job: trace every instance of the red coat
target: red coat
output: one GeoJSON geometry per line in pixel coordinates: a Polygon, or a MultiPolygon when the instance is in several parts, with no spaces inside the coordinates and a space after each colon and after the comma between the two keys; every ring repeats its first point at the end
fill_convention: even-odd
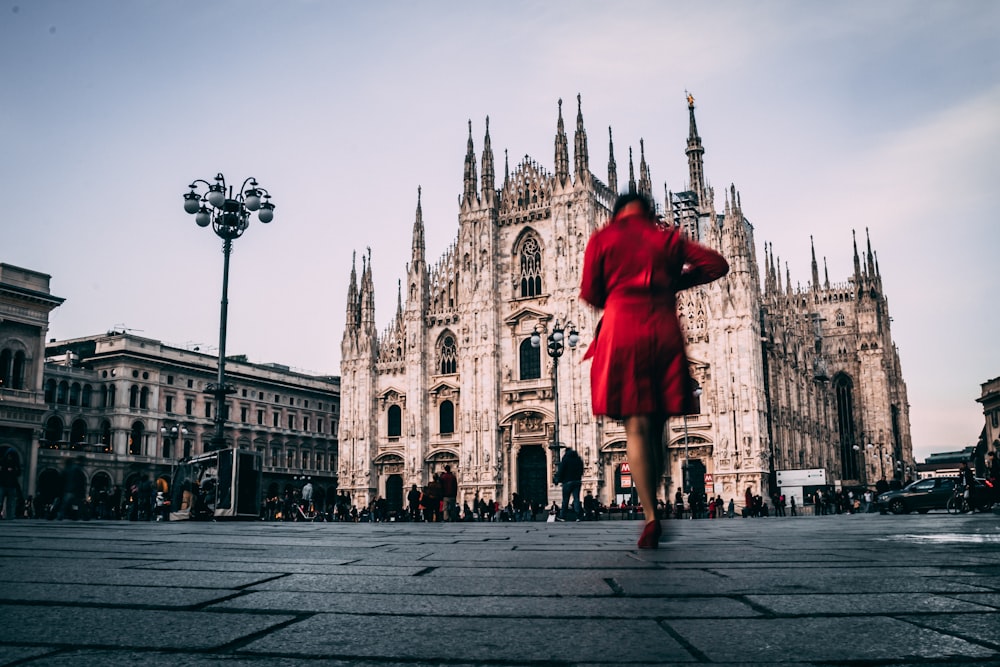
{"type": "Polygon", "coordinates": [[[591,237],[585,252],[581,292],[581,298],[596,308],[604,308],[602,320],[585,358],[592,358],[591,387],[594,414],[620,418],[643,414],[679,415],[693,413],[695,408],[692,384],[676,309],[676,292],[717,279],[728,272],[728,263],[719,253],[689,239],[674,228],[665,229],[640,214],[616,217],[591,237]]]}

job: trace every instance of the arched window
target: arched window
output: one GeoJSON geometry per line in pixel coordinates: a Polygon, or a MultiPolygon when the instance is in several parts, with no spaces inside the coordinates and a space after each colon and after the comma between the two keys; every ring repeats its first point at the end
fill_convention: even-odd
{"type": "Polygon", "coordinates": [[[445,435],[454,433],[454,404],[448,400],[444,400],[439,407],[439,414],[440,434],[445,435]]]}
{"type": "Polygon", "coordinates": [[[56,381],[50,378],[45,384],[44,399],[46,403],[55,403],[56,387],[56,381]]]}
{"type": "Polygon", "coordinates": [[[10,386],[14,389],[24,389],[24,378],[26,357],[24,351],[17,351],[14,355],[10,381],[10,386]]]}
{"type": "Polygon", "coordinates": [[[531,338],[529,337],[522,341],[520,345],[520,380],[537,379],[541,377],[541,356],[540,347],[533,347],[531,344],[531,338]]]}
{"type": "Polygon", "coordinates": [[[114,407],[116,402],[116,388],[113,384],[107,387],[107,398],[106,407],[114,407]]]}
{"type": "Polygon", "coordinates": [[[78,406],[80,402],[81,386],[79,383],[75,382],[70,386],[69,401],[69,406],[78,406]]]}
{"type": "Polygon", "coordinates": [[[399,405],[392,405],[388,408],[387,419],[387,433],[390,438],[401,436],[401,424],[402,426],[401,409],[399,405]]]}
{"type": "Polygon", "coordinates": [[[139,405],[140,409],[148,409],[149,390],[148,387],[142,387],[140,394],[140,398],[139,405]]]}
{"type": "Polygon", "coordinates": [[[62,441],[63,437],[64,426],[62,421],[60,418],[53,416],[48,419],[46,423],[45,434],[45,439],[50,443],[56,443],[62,441]]]}
{"type": "Polygon", "coordinates": [[[837,406],[838,431],[840,438],[840,456],[842,479],[855,480],[860,480],[859,459],[859,452],[852,447],[857,444],[854,425],[853,384],[849,376],[840,372],[833,380],[833,387],[836,394],[837,406]]]}
{"type": "Polygon", "coordinates": [[[845,316],[843,311],[838,309],[835,315],[835,324],[837,327],[841,327],[845,326],[845,316]]]}
{"type": "Polygon", "coordinates": [[[520,298],[539,296],[542,292],[541,268],[542,264],[541,250],[537,239],[529,236],[522,244],[519,251],[520,281],[520,298]]]}
{"type": "Polygon", "coordinates": [[[137,385],[132,385],[129,390],[129,407],[133,409],[137,408],[138,404],[139,389],[137,385]]]}
{"type": "Polygon", "coordinates": [[[69,386],[66,381],[61,381],[58,386],[56,398],[56,402],[59,404],[66,404],[68,400],[68,394],[69,386]]]}
{"type": "Polygon", "coordinates": [[[128,455],[142,455],[142,448],[144,433],[144,427],[142,421],[135,421],[130,432],[128,446],[128,455]]]}
{"type": "Polygon", "coordinates": [[[110,452],[112,443],[111,426],[110,421],[104,420],[101,425],[100,438],[100,443],[103,447],[105,452],[110,452]]]}
{"type": "Polygon", "coordinates": [[[439,370],[441,375],[451,374],[455,374],[457,370],[457,348],[454,337],[450,332],[446,332],[440,339],[438,350],[439,364],[438,363],[439,370]]]}
{"type": "Polygon", "coordinates": [[[73,444],[85,443],[87,438],[87,425],[85,421],[79,418],[72,423],[70,441],[73,444]]]}
{"type": "Polygon", "coordinates": [[[13,357],[11,349],[3,349],[0,353],[0,388],[13,388],[12,375],[12,363],[13,357]]]}
{"type": "Polygon", "coordinates": [[[90,407],[92,400],[92,386],[89,384],[85,384],[82,391],[81,406],[84,407],[90,407]]]}

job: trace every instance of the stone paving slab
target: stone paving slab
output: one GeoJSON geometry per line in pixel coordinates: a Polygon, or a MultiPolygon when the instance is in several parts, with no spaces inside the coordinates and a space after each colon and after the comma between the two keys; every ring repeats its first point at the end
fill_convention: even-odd
{"type": "Polygon", "coordinates": [[[28,601],[58,604],[94,604],[124,606],[167,607],[189,607],[220,601],[237,594],[237,590],[172,587],[153,587],[110,585],[88,585],[57,583],[16,583],[4,582],[0,587],[0,602],[28,601]]]}
{"type": "Polygon", "coordinates": [[[779,519],[669,522],[670,542],[656,552],[635,549],[638,522],[463,524],[349,524],[69,522],[0,521],[0,665],[104,667],[128,664],[337,666],[560,667],[709,664],[738,666],[857,667],[1000,664],[1000,516],[955,517],[945,514],[897,517],[873,515],[779,519]]]}
{"type": "Polygon", "coordinates": [[[172,648],[201,649],[220,648],[239,639],[250,637],[265,630],[275,628],[296,618],[292,616],[259,614],[245,615],[238,618],[226,615],[192,611],[168,615],[162,611],[109,608],[105,607],[25,606],[14,607],[0,604],[0,622],[4,628],[17,628],[11,636],[17,643],[62,647],[97,646],[123,648],[172,648]]]}
{"type": "Polygon", "coordinates": [[[571,595],[604,596],[614,595],[615,591],[600,573],[575,571],[571,576],[549,577],[540,583],[536,578],[519,577],[517,573],[502,574],[498,572],[489,577],[472,577],[448,578],[446,582],[442,577],[414,576],[377,577],[365,575],[309,575],[295,574],[254,585],[249,589],[255,591],[298,591],[346,593],[414,594],[460,596],[526,596],[551,597],[571,595]]]}
{"type": "Polygon", "coordinates": [[[916,658],[985,658],[997,655],[995,651],[955,637],[918,627],[892,618],[872,616],[861,618],[788,618],[776,621],[761,619],[748,619],[727,627],[722,642],[717,629],[698,621],[670,621],[669,625],[710,662],[748,660],[777,664],[793,661],[823,661],[835,656],[837,661],[866,660],[888,660],[895,661],[916,658]]]}
{"type": "Polygon", "coordinates": [[[798,615],[819,613],[832,615],[863,614],[888,614],[938,612],[992,612],[991,608],[945,596],[926,594],[891,594],[859,595],[855,593],[831,595],[749,595],[745,598],[752,603],[779,615],[798,615]]]}
{"type": "Polygon", "coordinates": [[[693,599],[675,598],[660,598],[646,599],[615,597],[537,597],[527,600],[519,597],[499,596],[393,595],[343,594],[336,595],[296,592],[264,592],[247,594],[209,606],[205,610],[265,610],[277,613],[314,612],[361,613],[371,615],[437,617],[458,615],[474,617],[564,618],[569,626],[574,619],[584,618],[618,620],[648,618],[740,618],[760,615],[751,606],[730,598],[717,597],[693,599]]]}
{"type": "Polygon", "coordinates": [[[377,657],[395,659],[417,656],[424,660],[455,660],[488,661],[503,655],[504,661],[516,664],[539,661],[577,662],[591,659],[608,650],[610,641],[615,645],[615,661],[622,663],[645,661],[663,664],[694,662],[695,658],[654,621],[638,620],[612,628],[602,622],[593,620],[571,621],[564,619],[487,619],[472,617],[436,617],[430,620],[418,617],[375,617],[339,614],[321,614],[248,644],[243,650],[252,653],[296,654],[347,659],[353,657],[377,657]],[[366,637],[364,642],[354,640],[359,631],[366,637]]]}

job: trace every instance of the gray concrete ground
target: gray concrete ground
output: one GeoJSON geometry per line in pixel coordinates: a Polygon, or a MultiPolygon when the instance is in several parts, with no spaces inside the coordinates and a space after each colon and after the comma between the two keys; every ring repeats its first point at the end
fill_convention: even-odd
{"type": "Polygon", "coordinates": [[[1000,665],[1000,516],[887,516],[871,515],[666,522],[672,540],[658,551],[637,551],[638,522],[459,524],[322,524],[67,522],[17,521],[0,523],[0,664],[40,667],[103,665],[364,665],[642,665],[657,664],[768,665],[1000,665]]]}

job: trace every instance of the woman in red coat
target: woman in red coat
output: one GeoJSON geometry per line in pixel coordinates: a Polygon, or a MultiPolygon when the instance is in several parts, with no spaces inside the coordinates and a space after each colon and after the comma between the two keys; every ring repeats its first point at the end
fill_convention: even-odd
{"type": "MultiPolygon", "coordinates": [[[[624,420],[626,432],[626,450],[633,481],[643,508],[655,508],[658,483],[663,473],[664,453],[662,434],[667,416],[694,413],[693,387],[676,309],[676,292],[723,277],[730,269],[725,259],[718,253],[685,237],[676,227],[665,228],[658,223],[651,202],[643,195],[631,193],[618,197],[609,224],[595,232],[586,247],[580,298],[605,312],[585,358],[592,358],[591,387],[594,413],[624,420]]],[[[654,511],[648,510],[639,548],[657,548],[662,531],[654,511]]]]}

